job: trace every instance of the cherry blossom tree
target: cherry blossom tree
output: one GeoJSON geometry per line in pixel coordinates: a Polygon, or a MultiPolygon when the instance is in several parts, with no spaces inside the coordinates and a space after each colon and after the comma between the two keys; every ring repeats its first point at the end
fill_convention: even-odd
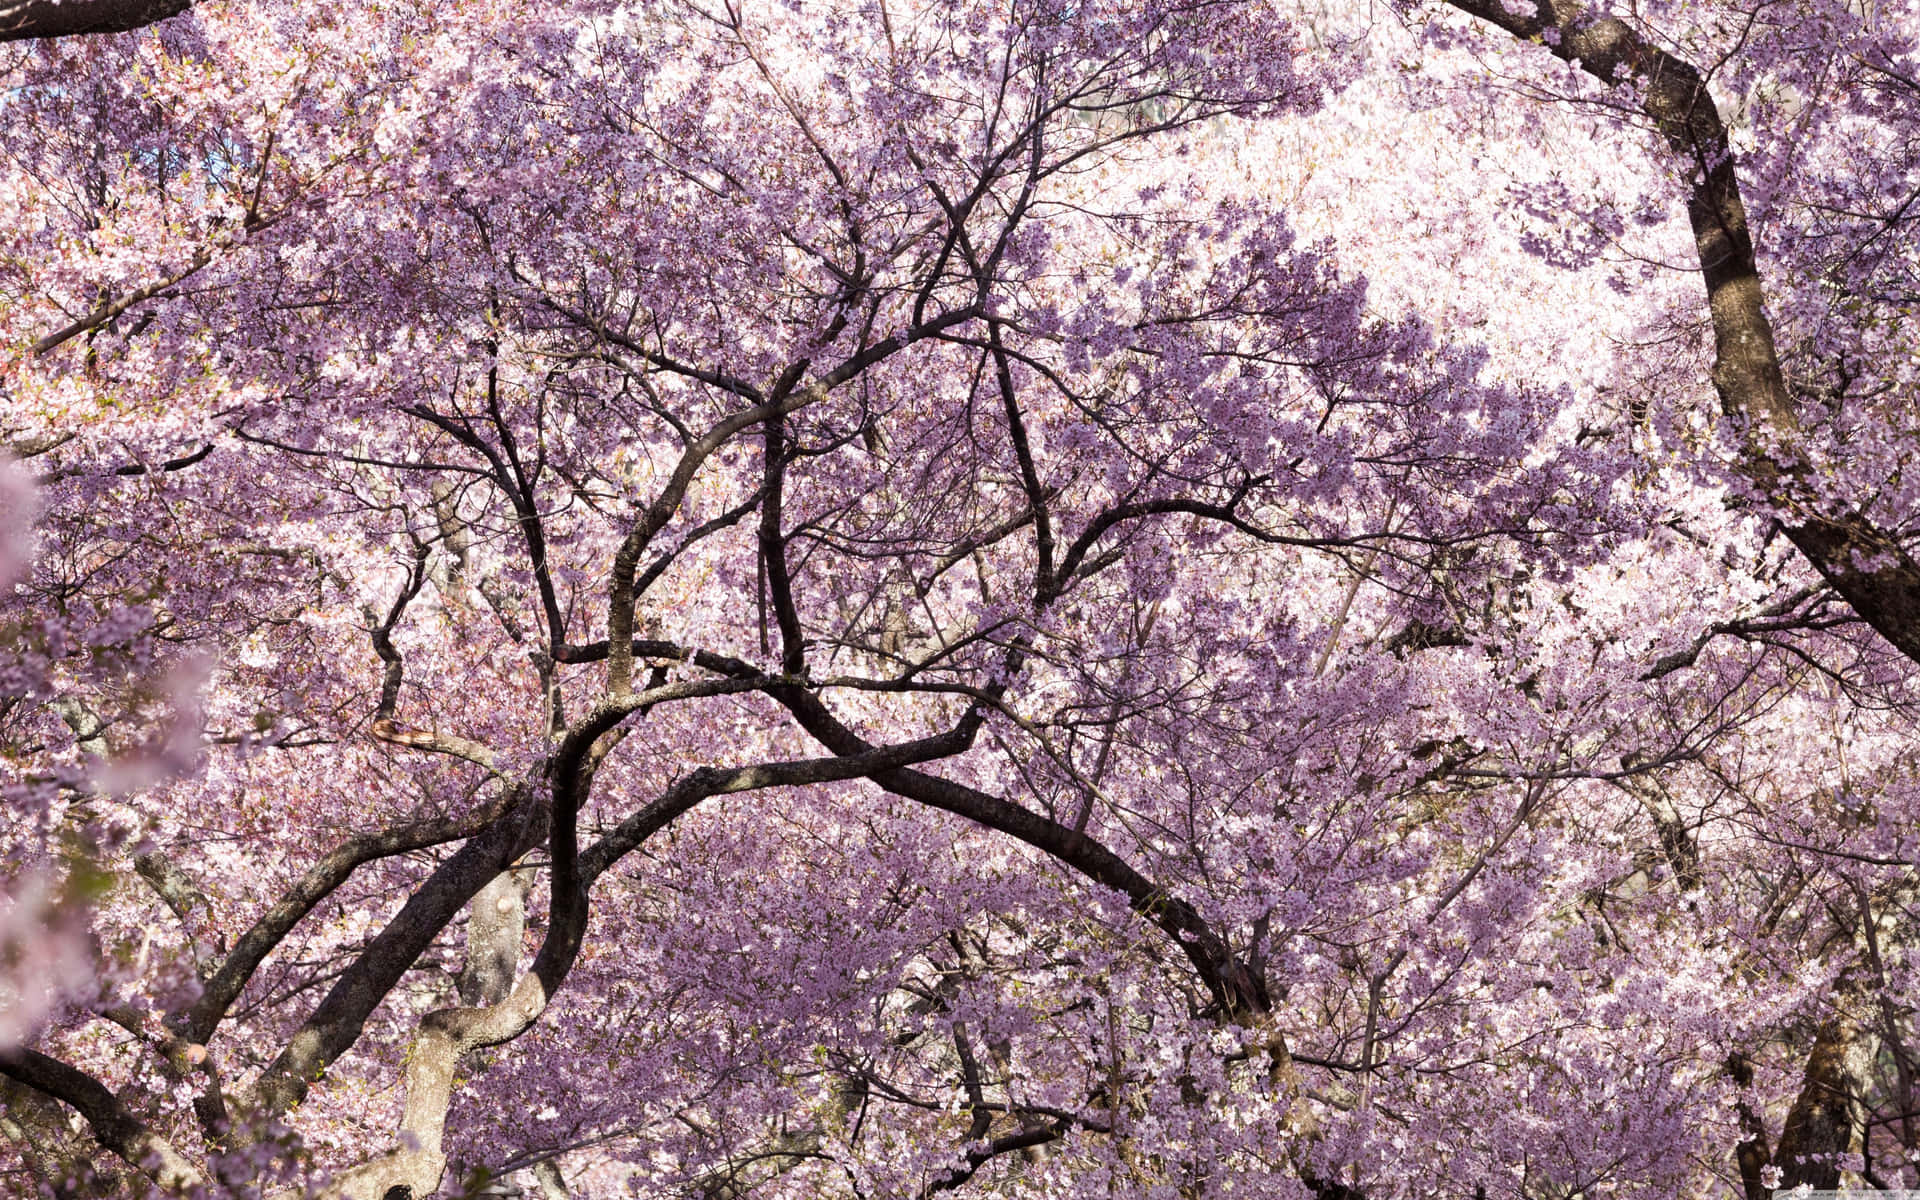
{"type": "Polygon", "coordinates": [[[1914,457],[1920,12],[1824,5],[1390,4],[1339,11],[1234,2],[431,5],[411,3],[10,12],[0,293],[9,529],[0,560],[8,632],[0,1122],[9,1187],[51,1195],[572,1196],[1764,1196],[1777,1184],[1920,1186],[1915,1018],[1914,457]]]}

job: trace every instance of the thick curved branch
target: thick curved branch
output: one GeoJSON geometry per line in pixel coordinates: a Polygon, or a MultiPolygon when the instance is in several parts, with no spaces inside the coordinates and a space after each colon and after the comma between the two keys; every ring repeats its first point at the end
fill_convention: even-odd
{"type": "Polygon", "coordinates": [[[1700,70],[1646,40],[1621,19],[1596,14],[1569,0],[1533,0],[1532,6],[1500,0],[1447,0],[1452,6],[1527,40],[1545,41],[1553,54],[1609,84],[1635,83],[1642,88],[1641,109],[1694,171],[1687,206],[1715,335],[1713,382],[1727,411],[1746,417],[1748,434],[1741,469],[1781,511],[1788,537],[1835,590],[1898,651],[1920,662],[1920,567],[1895,535],[1874,526],[1860,513],[1826,516],[1795,503],[1796,484],[1807,469],[1792,450],[1801,426],[1780,365],[1726,129],[1700,70]]]}
{"type": "Polygon", "coordinates": [[[137,1168],[167,1192],[182,1193],[205,1185],[198,1170],[168,1142],[135,1116],[110,1090],[90,1075],[46,1055],[27,1049],[0,1050],[0,1073],[74,1107],[86,1121],[100,1144],[137,1168]]]}
{"type": "Polygon", "coordinates": [[[1307,538],[1276,534],[1258,527],[1235,510],[1257,480],[1238,489],[1226,504],[1218,504],[1180,497],[1120,504],[1104,510],[1092,518],[1068,549],[1043,598],[1049,601],[1063,593],[1083,569],[1088,554],[1104,535],[1116,526],[1150,516],[1181,514],[1198,516],[1223,523],[1264,543],[1317,548],[1352,543],[1354,539],[1307,538]]]}
{"type": "MultiPolygon", "coordinates": [[[[184,471],[207,459],[215,449],[214,442],[203,443],[197,450],[155,464],[129,463],[110,468],[101,469],[102,473],[117,477],[131,478],[184,471]]],[[[90,469],[75,465],[36,476],[34,481],[38,486],[46,487],[64,480],[95,473],[90,469]]],[[[22,458],[30,458],[33,454],[18,454],[22,458]]]]}
{"type": "Polygon", "coordinates": [[[978,1170],[992,1160],[1005,1154],[1051,1143],[1063,1137],[1071,1126],[1067,1122],[1057,1121],[1042,1127],[1014,1132],[977,1144],[966,1151],[964,1164],[949,1171],[928,1185],[920,1194],[922,1200],[946,1191],[954,1190],[970,1180],[978,1170]]]}
{"type": "MultiPolygon", "coordinates": [[[[1191,905],[1147,879],[1107,847],[1088,836],[1007,801],[972,788],[920,772],[901,768],[875,771],[866,776],[890,792],[948,811],[1020,840],[1055,857],[1087,877],[1126,894],[1130,904],[1175,940],[1195,967],[1224,1015],[1237,1019],[1271,1011],[1271,1002],[1264,982],[1234,956],[1228,946],[1191,905]]],[[[632,640],[629,652],[636,656],[690,662],[703,669],[744,681],[750,680],[789,710],[814,739],[838,756],[854,757],[875,751],[875,747],[839,721],[812,692],[801,686],[767,677],[743,660],[654,640],[632,640]]],[[[608,655],[604,642],[564,648],[560,660],[567,662],[595,662],[608,655]]]]}
{"type": "Polygon", "coordinates": [[[75,1180],[83,1190],[92,1185],[113,1196],[136,1192],[129,1167],[102,1154],[99,1145],[88,1132],[74,1129],[69,1110],[48,1094],[0,1074],[0,1134],[32,1180],[75,1180]]]}
{"type": "Polygon", "coordinates": [[[555,907],[534,965],[497,1004],[439,1010],[424,1017],[406,1057],[406,1102],[401,1127],[403,1147],[350,1170],[335,1181],[336,1194],[356,1200],[378,1200],[396,1187],[410,1187],[414,1195],[428,1195],[438,1188],[447,1163],[442,1140],[460,1060],[470,1051],[507,1042],[519,1037],[541,1017],[576,960],[588,917],[587,894],[597,877],[652,836],[711,796],[861,778],[885,769],[962,752],[970,745],[981,721],[977,710],[971,710],[947,733],[857,755],[695,770],[574,860],[574,903],[555,907]]]}
{"type": "Polygon", "coordinates": [[[213,452],[214,444],[208,441],[195,451],[167,460],[155,465],[129,464],[113,468],[113,475],[125,477],[135,477],[158,473],[176,472],[189,468],[204,460],[213,452]]]}
{"type": "Polygon", "coordinates": [[[14,0],[0,6],[0,41],[9,41],[131,31],[185,12],[191,5],[191,0],[14,0]]]}
{"type": "Polygon", "coordinates": [[[371,626],[370,635],[376,653],[383,663],[383,677],[377,716],[382,720],[390,721],[395,712],[404,675],[403,659],[391,639],[392,632],[411,601],[417,596],[427,577],[426,564],[431,547],[428,543],[416,541],[414,555],[406,582],[383,619],[378,618],[369,605],[367,612],[371,626]]]}
{"type": "Polygon", "coordinates": [[[442,754],[476,764],[492,772],[497,772],[498,756],[492,748],[478,741],[454,734],[437,731],[405,729],[389,718],[379,717],[370,724],[370,732],[378,739],[393,745],[430,753],[442,754]]]}
{"type": "Polygon", "coordinates": [[[773,763],[729,769],[703,768],[643,810],[625,820],[581,856],[581,875],[589,885],[621,858],[702,799],[712,796],[782,786],[797,786],[872,777],[882,772],[961,753],[970,748],[982,720],[977,710],[970,710],[951,731],[938,735],[896,745],[872,748],[851,755],[773,763]]]}
{"type": "Polygon", "coordinates": [[[513,793],[503,793],[497,800],[464,817],[439,821],[424,821],[347,839],[308,868],[282,898],[256,920],[209,978],[187,1018],[188,1035],[194,1042],[209,1042],[227,1012],[264,959],[310,911],[349,878],[358,867],[372,861],[475,836],[505,815],[513,800],[513,793]]]}
{"type": "MultiPolygon", "coordinates": [[[[1175,941],[1200,975],[1221,1014],[1238,1021],[1271,1011],[1271,1000],[1265,984],[1240,960],[1193,906],[1145,877],[1114,852],[1091,837],[1003,799],[959,783],[906,768],[875,772],[870,778],[890,792],[954,814],[1013,837],[1047,853],[1092,880],[1122,893],[1133,907],[1175,941]]],[[[842,723],[811,693],[793,686],[775,686],[767,689],[819,743],[840,755],[857,756],[871,752],[874,747],[842,723]]]]}
{"type": "Polygon", "coordinates": [[[335,983],[331,990],[255,1083],[242,1109],[263,1116],[279,1116],[303,1100],[313,1081],[356,1042],[367,1018],[458,912],[496,876],[546,839],[549,810],[539,797],[517,794],[504,813],[440,865],[335,983]]]}

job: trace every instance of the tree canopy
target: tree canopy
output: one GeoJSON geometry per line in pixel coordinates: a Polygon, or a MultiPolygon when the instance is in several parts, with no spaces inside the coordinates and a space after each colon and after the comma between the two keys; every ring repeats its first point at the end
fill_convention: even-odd
{"type": "Polygon", "coordinates": [[[1742,1197],[1801,1184],[1920,1188],[1920,561],[1920,5],[1794,0],[1582,6],[1567,0],[1083,0],[562,0],[552,3],[19,0],[1,5],[0,580],[0,1190],[55,1196],[883,1198],[1742,1197]]]}

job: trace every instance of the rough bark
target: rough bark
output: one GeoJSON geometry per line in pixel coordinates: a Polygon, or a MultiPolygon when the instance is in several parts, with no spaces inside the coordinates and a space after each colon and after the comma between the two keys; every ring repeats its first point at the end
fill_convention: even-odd
{"type": "Polygon", "coordinates": [[[530,1171],[540,1200],[568,1200],[570,1194],[558,1165],[549,1160],[535,1165],[530,1171]]]}
{"type": "Polygon", "coordinates": [[[496,876],[545,839],[547,812],[535,798],[527,797],[466,844],[437,869],[343,975],[254,1086],[242,1108],[249,1113],[276,1118],[301,1101],[321,1072],[356,1042],[368,1016],[459,911],[496,876]]]}
{"type": "Polygon", "coordinates": [[[504,814],[511,797],[504,793],[501,799],[462,819],[419,822],[348,839],[313,863],[294,885],[246,931],[208,981],[186,1020],[189,1038],[205,1044],[262,961],[310,911],[350,877],[354,870],[368,862],[475,836],[504,814]]]}
{"type": "MultiPolygon", "coordinates": [[[[1774,1162],[1768,1147],[1765,1125],[1759,1114],[1744,1095],[1738,1100],[1736,1109],[1744,1137],[1735,1147],[1735,1156],[1745,1200],[1769,1200],[1772,1190],[1765,1184],[1765,1169],[1774,1162]]],[[[1751,1087],[1754,1077],[1752,1061],[1745,1055],[1737,1053],[1729,1057],[1726,1070],[1733,1082],[1743,1089],[1751,1087]]]]}
{"type": "MultiPolygon", "coordinates": [[[[496,1003],[437,1010],[423,1018],[406,1056],[406,1097],[400,1129],[400,1147],[341,1174],[330,1193],[345,1200],[381,1200],[390,1195],[430,1196],[439,1186],[448,1164],[443,1143],[456,1075],[467,1053],[514,1040],[538,1021],[569,973],[582,942],[589,913],[587,895],[598,876],[653,835],[708,798],[722,794],[858,778],[901,765],[960,752],[970,744],[979,722],[972,712],[949,733],[893,746],[872,748],[862,755],[769,763],[729,769],[703,768],[687,776],[582,854],[573,846],[570,816],[584,797],[585,780],[573,780],[569,746],[585,755],[591,722],[583,722],[556,756],[556,810],[550,840],[556,894],[543,943],[531,966],[496,1003]]],[[[483,894],[478,886],[467,895],[483,894]]]]}
{"type": "Polygon", "coordinates": [[[525,922],[525,899],[529,878],[517,870],[500,873],[474,898],[469,917],[466,958],[456,986],[463,1005],[477,1007],[497,1003],[506,997],[517,973],[525,922]]]}
{"type": "Polygon", "coordinates": [[[1867,1116],[1863,1101],[1873,1049],[1869,1031],[1843,1009],[1839,1009],[1820,1026],[1804,1072],[1802,1089],[1786,1119],[1774,1160],[1781,1169],[1783,1189],[1806,1184],[1818,1189],[1833,1189],[1840,1186],[1839,1156],[1861,1151],[1867,1116]]]}
{"type": "Polygon", "coordinates": [[[56,1200],[87,1200],[128,1195],[135,1190],[128,1172],[98,1153],[98,1146],[69,1116],[69,1110],[44,1092],[6,1077],[0,1077],[0,1138],[11,1144],[27,1169],[29,1178],[45,1182],[56,1200]]]}

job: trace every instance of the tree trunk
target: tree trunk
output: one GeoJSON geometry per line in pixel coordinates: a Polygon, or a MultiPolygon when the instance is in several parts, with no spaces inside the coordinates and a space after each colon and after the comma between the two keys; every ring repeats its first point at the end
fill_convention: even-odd
{"type": "Polygon", "coordinates": [[[1805,1069],[1803,1087],[1787,1117],[1774,1160],[1781,1169],[1783,1189],[1806,1184],[1818,1189],[1834,1189],[1841,1185],[1840,1155],[1862,1151],[1866,1118],[1863,1101],[1875,1040],[1867,1028],[1840,1008],[1819,1029],[1805,1069]]]}

